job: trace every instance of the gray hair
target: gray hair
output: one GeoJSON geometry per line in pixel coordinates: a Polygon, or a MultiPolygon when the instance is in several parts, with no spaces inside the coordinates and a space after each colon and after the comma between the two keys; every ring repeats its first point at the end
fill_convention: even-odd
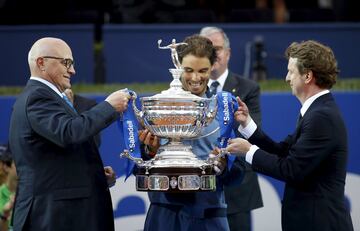
{"type": "Polygon", "coordinates": [[[200,35],[205,37],[210,35],[214,33],[221,33],[223,37],[224,41],[224,48],[230,48],[230,42],[226,34],[221,28],[217,27],[203,27],[200,32],[200,35]]]}

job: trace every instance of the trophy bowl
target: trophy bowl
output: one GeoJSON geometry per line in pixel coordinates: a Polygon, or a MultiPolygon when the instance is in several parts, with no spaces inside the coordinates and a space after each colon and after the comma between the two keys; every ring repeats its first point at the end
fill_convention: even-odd
{"type": "MultiPolygon", "coordinates": [[[[199,160],[192,151],[192,147],[181,142],[182,139],[194,139],[198,138],[203,128],[209,124],[215,117],[217,111],[216,98],[204,98],[191,94],[191,92],[183,90],[180,78],[183,70],[178,62],[175,48],[177,45],[173,39],[173,43],[168,46],[172,51],[172,57],[176,69],[169,69],[173,77],[172,81],[169,89],[153,96],[140,98],[141,110],[138,109],[134,99],[133,104],[134,112],[139,122],[154,135],[169,141],[166,143],[162,143],[157,153],[153,159],[145,161],[140,158],[134,158],[126,150],[122,154],[123,157],[127,157],[135,162],[137,166],[136,179],[136,187],[138,191],[158,191],[177,192],[200,191],[212,191],[216,189],[216,176],[213,168],[216,158],[209,158],[205,160],[199,160]]],[[[133,98],[138,97],[134,93],[133,98]]]]}
{"type": "Polygon", "coordinates": [[[179,138],[192,138],[198,136],[201,132],[203,127],[207,125],[213,118],[213,111],[209,106],[213,99],[202,98],[181,89],[176,89],[170,88],[170,89],[154,96],[141,98],[142,110],[141,112],[134,106],[135,113],[139,121],[153,134],[157,136],[176,139],[179,138]]]}

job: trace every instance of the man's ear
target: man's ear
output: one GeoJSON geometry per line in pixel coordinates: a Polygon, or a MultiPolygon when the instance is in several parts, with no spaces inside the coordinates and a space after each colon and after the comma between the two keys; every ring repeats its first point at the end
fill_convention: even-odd
{"type": "Polygon", "coordinates": [[[306,75],[305,78],[305,82],[307,83],[311,82],[314,78],[313,72],[310,70],[309,70],[306,75]]]}
{"type": "Polygon", "coordinates": [[[44,58],[40,57],[39,56],[36,60],[36,64],[41,71],[45,71],[45,69],[44,58]]]}

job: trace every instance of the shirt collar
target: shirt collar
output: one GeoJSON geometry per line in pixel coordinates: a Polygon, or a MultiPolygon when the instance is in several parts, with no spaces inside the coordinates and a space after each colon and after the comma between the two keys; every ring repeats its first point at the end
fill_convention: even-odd
{"type": "Polygon", "coordinates": [[[63,98],[63,96],[60,91],[56,88],[57,87],[48,81],[44,79],[39,77],[31,76],[30,78],[31,80],[35,80],[40,82],[46,85],[54,91],[62,98],[63,98]]]}
{"type": "Polygon", "coordinates": [[[223,88],[227,77],[229,72],[227,68],[224,73],[217,78],[216,80],[210,79],[208,83],[209,88],[210,86],[214,81],[218,81],[219,83],[218,91],[222,91],[223,88]]]}
{"type": "Polygon", "coordinates": [[[308,109],[315,100],[321,96],[330,92],[329,90],[324,90],[312,96],[305,101],[301,109],[300,110],[301,115],[304,116],[304,115],[308,109]]]}

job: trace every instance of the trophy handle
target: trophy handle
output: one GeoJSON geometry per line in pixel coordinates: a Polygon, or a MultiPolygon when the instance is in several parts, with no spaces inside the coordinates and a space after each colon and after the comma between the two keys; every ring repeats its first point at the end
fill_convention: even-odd
{"type": "Polygon", "coordinates": [[[211,123],[214,118],[216,117],[217,111],[217,98],[215,94],[212,98],[212,101],[216,101],[214,103],[214,108],[212,109],[206,114],[206,118],[205,122],[206,126],[211,123]]]}
{"type": "Polygon", "coordinates": [[[226,150],[225,148],[221,148],[220,151],[221,152],[217,155],[213,157],[208,157],[205,162],[211,165],[213,165],[215,161],[219,161],[221,158],[225,158],[228,154],[229,155],[231,154],[227,151],[226,150]]]}
{"type": "Polygon", "coordinates": [[[136,165],[140,166],[144,164],[144,160],[140,158],[133,157],[129,152],[129,151],[125,149],[121,154],[120,152],[120,157],[126,158],[132,160],[134,162],[135,162],[136,165]]]}
{"type": "Polygon", "coordinates": [[[142,126],[144,125],[143,118],[144,113],[137,108],[136,104],[137,94],[134,92],[132,92],[132,96],[133,102],[132,100],[133,110],[134,112],[138,121],[140,122],[142,126]]]}

